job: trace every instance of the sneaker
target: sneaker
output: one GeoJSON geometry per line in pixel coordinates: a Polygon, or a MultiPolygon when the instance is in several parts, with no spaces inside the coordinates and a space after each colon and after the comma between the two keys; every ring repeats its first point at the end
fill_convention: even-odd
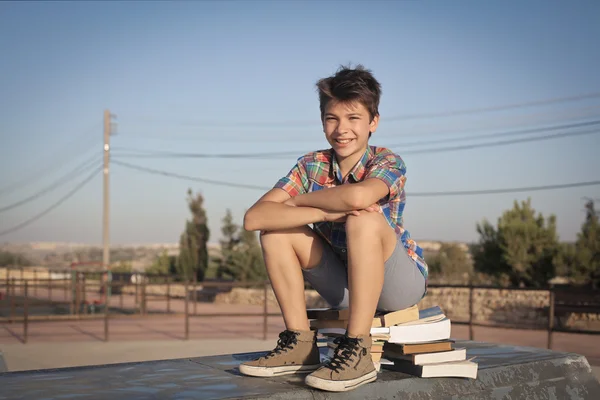
{"type": "Polygon", "coordinates": [[[259,377],[267,377],[298,373],[307,373],[317,370],[321,365],[319,351],[317,344],[317,335],[316,331],[296,331],[286,330],[279,334],[279,338],[276,348],[264,356],[256,360],[243,363],[239,366],[239,370],[242,374],[259,377]]]}
{"type": "Polygon", "coordinates": [[[355,337],[349,337],[345,335],[337,338],[334,341],[337,347],[331,360],[316,371],[306,377],[305,382],[308,386],[323,390],[337,392],[352,390],[364,384],[377,380],[377,374],[371,357],[370,350],[372,342],[370,335],[363,335],[355,337]]]}

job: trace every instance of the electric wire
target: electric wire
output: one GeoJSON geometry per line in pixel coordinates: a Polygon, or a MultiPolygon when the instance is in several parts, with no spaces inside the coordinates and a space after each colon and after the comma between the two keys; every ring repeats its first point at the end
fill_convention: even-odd
{"type": "MultiPolygon", "coordinates": [[[[495,106],[471,108],[448,111],[405,114],[401,114],[389,117],[386,117],[386,121],[404,121],[422,119],[444,118],[465,115],[479,114],[540,106],[574,102],[579,101],[600,98],[600,92],[590,92],[590,93],[561,97],[550,98],[525,102],[513,103],[495,106]]],[[[267,121],[237,121],[233,123],[226,123],[215,121],[200,121],[190,120],[174,122],[170,120],[171,125],[175,124],[181,126],[230,127],[242,128],[255,127],[273,127],[310,126],[315,125],[315,120],[266,122],[267,121]]],[[[140,118],[140,119],[156,121],[156,119],[150,118],[140,118]]]]}
{"type": "Polygon", "coordinates": [[[262,186],[243,184],[222,181],[190,176],[146,167],[141,166],[129,163],[116,160],[112,160],[111,163],[118,165],[128,168],[155,174],[171,177],[192,181],[230,187],[261,190],[267,190],[271,189],[262,186]]]}
{"type": "MultiPolygon", "coordinates": [[[[407,197],[430,197],[453,196],[476,195],[495,194],[552,190],[600,185],[600,180],[591,181],[575,182],[570,183],[535,186],[505,188],[495,189],[470,190],[456,191],[424,192],[407,192],[407,197]]],[[[128,168],[144,172],[191,181],[212,184],[229,187],[251,189],[267,191],[274,187],[251,185],[220,181],[191,176],[155,169],[120,161],[111,161],[115,164],[128,168]]]]}
{"type": "Polygon", "coordinates": [[[101,168],[96,169],[87,177],[82,181],[74,188],[64,196],[45,210],[31,218],[13,227],[3,231],[0,231],[0,237],[16,231],[36,221],[44,216],[59,206],[75,194],[80,190],[98,174],[98,172],[102,171],[102,166],[101,168]]]}
{"type": "MultiPolygon", "coordinates": [[[[230,159],[274,159],[298,155],[299,151],[274,152],[252,153],[218,153],[214,154],[204,153],[186,153],[170,151],[160,151],[144,150],[125,147],[117,147],[115,156],[119,157],[136,158],[202,158],[213,159],[217,158],[230,159]],[[120,154],[119,151],[139,152],[141,154],[120,154]]],[[[520,143],[541,141],[567,137],[595,134],[600,133],[598,129],[586,130],[570,132],[566,132],[526,138],[521,138],[480,143],[441,147],[435,148],[408,150],[403,150],[402,154],[411,154],[434,153],[446,152],[479,148],[503,146],[520,143]]],[[[562,127],[552,127],[548,128],[538,128],[534,132],[541,132],[559,129],[562,127]]],[[[405,144],[399,143],[384,146],[390,148],[401,147],[405,144]]],[[[591,125],[600,125],[600,120],[596,120],[584,124],[591,125]]],[[[495,136],[508,136],[507,133],[495,136]]],[[[509,134],[516,134],[514,131],[509,134]]]]}
{"type": "Polygon", "coordinates": [[[98,156],[94,156],[87,160],[51,184],[39,191],[28,197],[7,206],[0,207],[0,213],[7,211],[30,202],[42,196],[47,193],[52,191],[70,181],[74,178],[89,170],[92,167],[96,166],[101,160],[98,156]]]}
{"type": "Polygon", "coordinates": [[[61,155],[65,149],[71,153],[85,154],[92,150],[97,143],[92,143],[89,141],[91,132],[99,126],[95,123],[92,127],[65,144],[52,154],[52,162],[47,164],[42,168],[35,172],[30,174],[26,177],[0,188],[0,196],[7,192],[15,190],[28,185],[38,180],[49,172],[56,170],[62,167],[72,160],[70,157],[61,155]],[[85,150],[79,150],[85,147],[85,150]]]}

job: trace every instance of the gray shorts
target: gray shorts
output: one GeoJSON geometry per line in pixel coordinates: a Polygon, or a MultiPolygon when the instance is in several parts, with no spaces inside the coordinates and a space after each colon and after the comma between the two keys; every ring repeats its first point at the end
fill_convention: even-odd
{"type": "MultiPolygon", "coordinates": [[[[384,283],[376,310],[387,312],[400,310],[416,304],[421,300],[425,291],[425,279],[413,259],[409,257],[403,245],[399,239],[391,256],[384,264],[384,283]]],[[[323,243],[323,254],[320,262],[316,267],[307,270],[303,269],[304,279],[309,282],[312,286],[331,307],[340,308],[345,308],[349,306],[349,297],[347,267],[345,261],[341,259],[327,243],[323,243]]]]}

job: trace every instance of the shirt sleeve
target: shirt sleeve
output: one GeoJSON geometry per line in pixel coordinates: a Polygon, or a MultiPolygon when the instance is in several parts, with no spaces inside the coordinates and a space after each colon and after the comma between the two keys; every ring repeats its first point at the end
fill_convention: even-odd
{"type": "Polygon", "coordinates": [[[291,169],[287,175],[283,177],[275,184],[274,188],[279,188],[285,190],[292,198],[298,195],[307,193],[308,187],[308,180],[306,170],[304,163],[303,158],[300,158],[295,166],[291,169]]]}
{"type": "Polygon", "coordinates": [[[387,185],[389,189],[389,194],[388,199],[394,199],[402,193],[406,179],[406,167],[404,162],[399,155],[389,153],[384,156],[378,157],[374,160],[370,167],[368,168],[364,179],[374,178],[379,179],[387,185]]]}

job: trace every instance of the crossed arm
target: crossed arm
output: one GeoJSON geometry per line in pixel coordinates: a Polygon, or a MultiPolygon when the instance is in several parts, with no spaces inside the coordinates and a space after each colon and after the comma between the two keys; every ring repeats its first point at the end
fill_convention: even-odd
{"type": "Polygon", "coordinates": [[[342,185],[292,197],[284,190],[276,188],[269,191],[254,204],[246,213],[244,219],[244,228],[249,231],[262,230],[277,230],[293,228],[317,222],[343,220],[348,214],[357,214],[359,210],[366,209],[389,194],[389,188],[381,179],[371,178],[358,183],[342,185]]]}

